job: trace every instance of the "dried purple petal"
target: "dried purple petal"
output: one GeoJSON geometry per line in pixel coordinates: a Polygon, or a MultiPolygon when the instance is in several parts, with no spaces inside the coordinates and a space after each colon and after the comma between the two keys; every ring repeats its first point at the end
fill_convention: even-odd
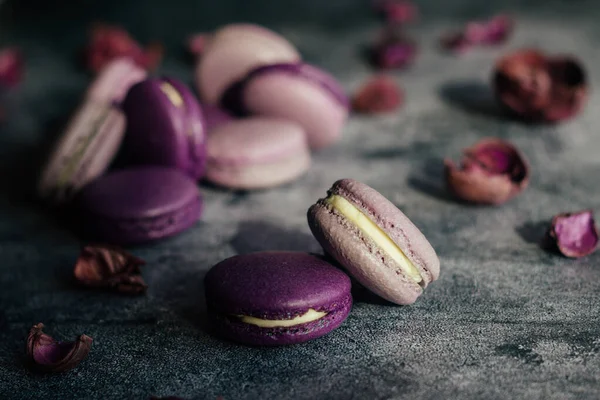
{"type": "Polygon", "coordinates": [[[459,53],[464,52],[474,46],[489,45],[495,45],[504,43],[512,33],[514,24],[512,19],[505,15],[498,15],[486,21],[474,21],[469,23],[460,31],[443,35],[440,41],[443,48],[459,53]]]}
{"type": "Polygon", "coordinates": [[[7,48],[0,51],[0,85],[6,87],[13,87],[20,83],[23,75],[24,65],[24,60],[19,50],[15,48],[7,48]]]}
{"type": "Polygon", "coordinates": [[[141,275],[140,266],[145,265],[144,261],[115,246],[101,245],[99,246],[85,246],[82,250],[80,255],[76,263],[74,271],[75,278],[82,284],[86,286],[104,288],[130,294],[139,294],[145,292],[147,287],[141,275]]]}
{"type": "Polygon", "coordinates": [[[383,33],[379,40],[372,50],[373,63],[380,68],[385,69],[396,69],[405,67],[412,63],[417,54],[417,48],[416,44],[401,33],[395,30],[387,29],[383,33]]]}
{"type": "Polygon", "coordinates": [[[519,193],[527,187],[529,176],[527,163],[520,152],[511,144],[500,139],[492,138],[485,138],[464,151],[464,155],[459,169],[451,160],[445,160],[445,175],[448,188],[460,199],[475,203],[496,205],[504,203],[519,193]]]}
{"type": "Polygon", "coordinates": [[[352,103],[353,109],[358,112],[366,114],[390,112],[394,111],[403,103],[403,95],[402,91],[394,79],[390,77],[382,75],[383,76],[376,76],[370,79],[359,88],[355,94],[352,103]]]}
{"type": "Polygon", "coordinates": [[[549,57],[537,50],[531,49],[525,49],[507,55],[497,62],[493,78],[494,91],[500,103],[515,115],[521,118],[532,121],[555,122],[570,118],[580,112],[585,104],[588,96],[585,72],[578,60],[574,58],[561,56],[549,57]]]}
{"type": "Polygon", "coordinates": [[[388,23],[393,24],[400,24],[413,21],[418,18],[418,9],[416,5],[410,1],[396,0],[378,0],[373,3],[375,10],[382,14],[388,23]]]}
{"type": "Polygon", "coordinates": [[[42,332],[44,326],[41,322],[31,328],[27,341],[27,353],[28,357],[34,366],[39,369],[48,372],[63,372],[71,369],[77,366],[80,362],[86,358],[91,348],[92,338],[85,335],[81,335],[73,342],[58,342],[48,335],[42,332]]]}
{"type": "Polygon", "coordinates": [[[599,235],[591,209],[573,213],[563,213],[553,217],[547,236],[560,252],[564,256],[572,258],[578,258],[586,256],[592,253],[596,250],[599,240],[599,235]]]}

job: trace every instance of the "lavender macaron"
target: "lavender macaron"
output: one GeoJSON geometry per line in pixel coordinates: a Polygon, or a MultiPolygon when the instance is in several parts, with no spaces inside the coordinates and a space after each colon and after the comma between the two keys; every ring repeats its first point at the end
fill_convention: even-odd
{"type": "Polygon", "coordinates": [[[204,279],[205,293],[208,310],[217,332],[226,338],[245,344],[270,346],[296,344],[320,337],[339,327],[349,314],[352,304],[350,279],[343,272],[317,257],[306,253],[294,252],[273,251],[240,255],[229,258],[212,267],[204,279]]]}
{"type": "Polygon", "coordinates": [[[165,238],[181,232],[193,226],[201,215],[202,203],[199,191],[194,181],[177,169],[157,166],[139,166],[109,173],[84,187],[76,200],[78,208],[81,213],[82,231],[91,238],[107,243],[119,245],[137,244],[165,238]]]}
{"type": "Polygon", "coordinates": [[[178,168],[194,179],[199,179],[204,173],[206,159],[205,138],[205,125],[202,110],[197,100],[193,94],[183,83],[171,78],[151,78],[138,83],[130,89],[124,101],[122,106],[127,118],[127,133],[124,140],[123,149],[123,159],[132,164],[151,165],[158,165],[178,168]]]}
{"type": "Polygon", "coordinates": [[[119,104],[122,102],[130,88],[147,77],[147,72],[138,66],[131,60],[127,58],[117,58],[106,65],[100,72],[88,89],[86,94],[86,98],[93,101],[119,104]]]}
{"type": "Polygon", "coordinates": [[[392,203],[377,191],[362,183],[349,179],[343,179],[334,183],[326,198],[321,199],[308,209],[308,221],[313,234],[327,252],[343,265],[350,274],[372,292],[391,302],[403,305],[414,303],[429,283],[437,279],[439,275],[439,260],[433,248],[416,226],[392,203]]]}
{"type": "Polygon", "coordinates": [[[38,186],[38,192],[41,197],[54,204],[62,204],[68,201],[85,185],[103,174],[115,156],[122,141],[125,130],[125,118],[122,112],[108,103],[88,100],[79,107],[70,120],[64,132],[52,151],[46,165],[43,169],[38,186]]]}
{"type": "Polygon", "coordinates": [[[299,125],[289,121],[277,118],[254,117],[230,121],[215,128],[208,137],[207,146],[208,161],[207,166],[206,179],[220,186],[237,189],[258,189],[272,187],[294,180],[307,171],[310,167],[311,157],[304,131],[299,125]]]}
{"type": "Polygon", "coordinates": [[[340,137],[349,112],[349,100],[342,87],[333,76],[314,66],[304,63],[282,63],[258,67],[252,71],[241,80],[230,86],[223,96],[221,105],[240,115],[253,114],[284,118],[299,124],[305,129],[310,147],[315,150],[326,147],[337,141],[340,137]]]}

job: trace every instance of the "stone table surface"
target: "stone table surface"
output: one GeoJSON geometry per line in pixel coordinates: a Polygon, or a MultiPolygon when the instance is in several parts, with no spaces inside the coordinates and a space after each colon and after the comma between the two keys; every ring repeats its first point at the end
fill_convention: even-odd
{"type": "Polygon", "coordinates": [[[31,187],[44,154],[91,79],[78,63],[77,55],[93,20],[122,24],[144,43],[158,38],[166,45],[167,55],[159,72],[192,82],[192,65],[183,52],[182,41],[191,32],[207,31],[232,20],[262,23],[284,34],[300,49],[306,59],[331,71],[350,92],[373,72],[363,59],[363,50],[381,25],[371,12],[367,1],[266,0],[254,1],[69,1],[8,0],[0,10],[0,43],[20,45],[27,59],[27,77],[21,87],[6,98],[9,119],[0,130],[0,399],[146,399],[153,395],[175,395],[190,399],[429,399],[598,399],[600,390],[600,253],[575,261],[542,251],[538,244],[550,218],[558,212],[600,208],[600,98],[594,94],[582,116],[557,126],[528,126],[501,116],[487,87],[494,60],[511,49],[534,45],[549,51],[574,53],[585,62],[592,87],[599,87],[600,9],[596,1],[421,1],[421,21],[406,28],[420,45],[420,56],[411,69],[392,73],[406,90],[406,105],[396,115],[350,118],[340,143],[315,155],[312,170],[296,182],[270,190],[242,194],[201,185],[207,207],[200,223],[174,239],[130,250],[148,262],[142,273],[150,288],[145,296],[131,297],[79,289],[71,281],[72,268],[82,241],[32,198],[31,187]],[[272,249],[321,251],[306,225],[306,210],[337,179],[349,176],[371,185],[397,204],[428,237],[441,258],[441,276],[412,307],[394,306],[364,294],[357,296],[351,315],[339,329],[318,340],[291,347],[255,348],[228,343],[207,333],[202,281],[206,272],[214,263],[235,254],[272,249]],[[486,135],[509,139],[522,149],[533,167],[530,188],[502,207],[474,207],[456,202],[443,190],[442,158],[458,158],[460,151],[486,135]],[[24,362],[24,343],[30,326],[43,321],[49,334],[65,340],[84,332],[95,339],[89,357],[73,371],[57,375],[32,374],[24,362]],[[514,38],[502,47],[476,50],[460,58],[440,52],[435,43],[440,34],[475,17],[487,17],[498,11],[511,11],[518,21],[514,38]]]}

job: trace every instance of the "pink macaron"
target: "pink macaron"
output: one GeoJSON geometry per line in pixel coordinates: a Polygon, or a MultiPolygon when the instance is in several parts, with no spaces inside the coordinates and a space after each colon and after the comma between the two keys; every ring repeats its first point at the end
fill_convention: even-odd
{"type": "Polygon", "coordinates": [[[103,68],[88,89],[86,94],[86,98],[93,101],[112,103],[121,103],[132,86],[147,78],[147,72],[138,66],[131,60],[127,58],[119,58],[110,62],[103,68]]]}
{"type": "Polygon", "coordinates": [[[215,32],[208,41],[196,68],[196,81],[202,102],[213,104],[217,104],[225,90],[233,83],[241,79],[250,71],[257,67],[275,63],[294,62],[299,61],[301,57],[293,45],[280,35],[263,27],[252,24],[244,23],[226,25],[215,32]]]}
{"type": "Polygon", "coordinates": [[[310,166],[311,158],[304,131],[301,126],[289,121],[276,118],[257,117],[234,120],[219,126],[212,131],[207,140],[207,154],[208,158],[206,176],[209,181],[221,186],[239,189],[258,189],[276,186],[293,180],[306,172],[310,166]]]}
{"type": "Polygon", "coordinates": [[[221,99],[224,106],[239,114],[264,115],[288,119],[301,125],[306,132],[309,145],[312,149],[320,149],[331,145],[340,139],[343,127],[347,119],[349,111],[349,100],[342,87],[332,75],[314,66],[304,63],[282,63],[258,67],[252,71],[242,80],[229,87],[221,99]]]}
{"type": "Polygon", "coordinates": [[[328,192],[328,196],[317,201],[308,211],[308,221],[313,234],[327,252],[346,268],[351,275],[372,292],[391,302],[403,305],[414,303],[428,285],[439,277],[440,263],[435,251],[423,234],[395,205],[374,189],[360,182],[350,179],[336,181],[328,192]]]}

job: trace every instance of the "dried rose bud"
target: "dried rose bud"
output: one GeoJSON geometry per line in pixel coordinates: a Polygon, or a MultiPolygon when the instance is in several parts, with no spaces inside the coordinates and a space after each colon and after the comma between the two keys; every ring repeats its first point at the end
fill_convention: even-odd
{"type": "Polygon", "coordinates": [[[445,160],[445,175],[448,188],[460,199],[475,203],[497,205],[505,202],[515,196],[527,187],[529,176],[527,163],[521,153],[511,144],[500,139],[492,138],[485,138],[464,151],[460,169],[450,160],[445,160]]]}
{"type": "Polygon", "coordinates": [[[581,111],[587,99],[588,92],[586,82],[586,75],[580,63],[574,58],[561,56],[549,57],[537,50],[525,49],[510,54],[499,60],[496,64],[493,80],[493,84],[496,96],[500,103],[516,116],[531,121],[556,122],[572,117],[581,111]]]}
{"type": "Polygon", "coordinates": [[[27,341],[27,353],[28,357],[34,366],[39,369],[48,372],[63,372],[71,369],[77,366],[81,361],[85,359],[90,351],[92,342],[92,338],[85,335],[81,335],[73,342],[58,342],[48,335],[42,332],[44,325],[40,323],[31,328],[27,341]]]}
{"type": "Polygon", "coordinates": [[[586,256],[592,253],[596,250],[599,240],[599,236],[592,211],[587,210],[573,213],[564,213],[554,216],[547,234],[549,240],[564,256],[572,258],[578,258],[586,256]]]}
{"type": "Polygon", "coordinates": [[[103,288],[130,294],[140,294],[145,292],[147,287],[141,275],[140,266],[145,265],[144,261],[115,246],[100,245],[102,246],[86,246],[83,248],[75,266],[74,273],[76,279],[85,286],[103,288]]]}
{"type": "Polygon", "coordinates": [[[374,9],[383,15],[387,22],[393,24],[400,24],[410,22],[416,20],[418,17],[418,9],[416,5],[409,1],[397,0],[378,0],[373,3],[374,9]]]}
{"type": "Polygon", "coordinates": [[[206,49],[208,44],[211,39],[211,35],[206,33],[198,33],[200,34],[195,34],[191,36],[187,39],[186,46],[189,53],[196,57],[198,57],[202,55],[206,49]]]}
{"type": "Polygon", "coordinates": [[[417,54],[417,49],[416,44],[396,30],[386,29],[380,38],[373,48],[372,53],[373,63],[380,68],[385,69],[396,69],[408,66],[413,61],[417,54]]]}
{"type": "Polygon", "coordinates": [[[107,25],[97,25],[92,30],[86,53],[86,60],[88,68],[94,72],[100,71],[107,63],[116,58],[125,57],[132,59],[138,65],[143,68],[150,70],[154,70],[158,65],[162,59],[163,53],[163,46],[157,43],[149,45],[144,49],[130,36],[128,32],[121,28],[107,25]]]}
{"type": "Polygon", "coordinates": [[[459,53],[464,52],[474,46],[489,45],[495,45],[503,43],[508,39],[513,30],[514,23],[510,17],[503,15],[498,15],[486,21],[474,21],[469,23],[460,31],[443,35],[440,41],[443,48],[459,53]]]}
{"type": "Polygon", "coordinates": [[[392,112],[396,110],[403,102],[403,95],[402,91],[393,78],[383,75],[371,78],[358,89],[354,96],[352,103],[353,109],[358,112],[366,114],[392,112]]]}
{"type": "Polygon", "coordinates": [[[24,65],[24,60],[19,50],[15,48],[7,48],[0,51],[0,86],[9,87],[13,87],[20,83],[23,75],[24,65]]]}

